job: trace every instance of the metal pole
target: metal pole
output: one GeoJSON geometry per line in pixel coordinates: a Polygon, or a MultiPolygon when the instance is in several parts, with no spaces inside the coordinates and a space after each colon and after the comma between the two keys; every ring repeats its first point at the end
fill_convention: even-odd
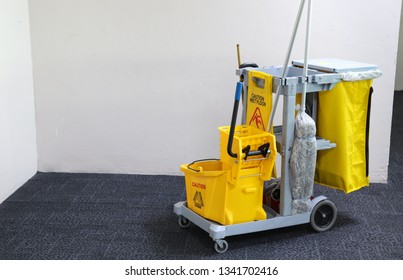
{"type": "Polygon", "coordinates": [[[304,63],[303,76],[305,79],[305,81],[303,85],[303,89],[302,94],[300,111],[305,113],[306,99],[307,86],[308,72],[308,66],[309,60],[308,62],[309,55],[310,39],[311,21],[312,5],[312,1],[314,0],[308,0],[308,12],[307,16],[306,37],[305,46],[304,63]]]}
{"type": "MultiPolygon", "coordinates": [[[[292,50],[299,25],[303,9],[305,4],[305,0],[301,0],[300,6],[294,26],[293,32],[289,44],[286,56],[284,63],[281,79],[282,79],[286,76],[288,68],[287,66],[288,66],[292,50]]],[[[281,86],[282,85],[278,85],[278,86],[275,93],[276,96],[270,118],[269,123],[268,131],[271,131],[273,124],[274,117],[277,107],[279,99],[279,94],[281,86]]]]}

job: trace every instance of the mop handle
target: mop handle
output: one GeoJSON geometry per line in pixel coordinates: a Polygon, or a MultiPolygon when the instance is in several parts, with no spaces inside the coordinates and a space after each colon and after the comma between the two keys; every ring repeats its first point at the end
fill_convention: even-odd
{"type": "Polygon", "coordinates": [[[238,44],[236,45],[237,49],[237,57],[238,63],[238,67],[239,69],[241,65],[240,50],[240,45],[238,44]]]}
{"type": "MultiPolygon", "coordinates": [[[[238,158],[238,154],[232,152],[232,148],[235,130],[236,125],[237,113],[242,92],[243,84],[242,82],[237,82],[237,84],[235,94],[235,98],[232,117],[231,122],[230,130],[228,139],[227,150],[228,155],[234,158],[238,158]]],[[[270,143],[267,143],[260,146],[257,151],[250,151],[250,145],[249,145],[241,151],[246,154],[244,160],[246,160],[248,156],[264,155],[262,156],[265,157],[270,153],[269,147],[270,149],[270,143]]]]}
{"type": "Polygon", "coordinates": [[[237,82],[235,94],[235,97],[233,111],[231,122],[230,130],[227,147],[227,154],[234,158],[237,158],[237,154],[232,152],[232,147],[235,129],[237,117],[237,113],[239,105],[239,102],[241,98],[243,83],[241,82],[237,82]]]}
{"type": "MultiPolygon", "coordinates": [[[[289,44],[282,72],[281,79],[282,79],[286,76],[288,69],[287,65],[288,66],[290,58],[296,35],[299,25],[301,17],[305,2],[305,0],[301,0],[300,6],[294,26],[293,32],[289,44]]],[[[281,85],[278,85],[276,90],[275,95],[276,96],[272,112],[271,113],[269,121],[269,126],[268,131],[271,131],[273,124],[274,117],[277,107],[279,99],[279,94],[281,85]]]]}
{"type": "Polygon", "coordinates": [[[306,79],[303,85],[303,88],[301,101],[300,112],[305,112],[306,100],[307,85],[308,73],[308,60],[309,56],[310,38],[311,22],[312,4],[312,0],[308,0],[308,10],[307,19],[306,34],[305,47],[304,62],[303,77],[306,79]]]}

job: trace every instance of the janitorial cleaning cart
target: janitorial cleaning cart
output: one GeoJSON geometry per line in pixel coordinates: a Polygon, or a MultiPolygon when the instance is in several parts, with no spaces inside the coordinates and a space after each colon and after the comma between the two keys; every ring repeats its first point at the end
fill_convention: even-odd
{"type": "Polygon", "coordinates": [[[309,37],[312,0],[308,1],[308,11],[305,52],[304,60],[290,61],[290,55],[305,2],[302,0],[285,61],[283,66],[259,67],[254,64],[240,64],[236,72],[240,80],[236,86],[231,125],[218,128],[220,140],[220,159],[198,160],[180,167],[185,174],[186,200],[174,204],[174,213],[178,215],[180,227],[187,227],[192,223],[208,233],[213,240],[215,249],[219,254],[229,249],[225,237],[309,223],[314,230],[320,232],[328,230],[334,225],[337,217],[337,208],[326,196],[313,196],[314,183],[338,189],[348,193],[369,185],[368,166],[368,146],[370,103],[372,91],[372,80],[380,76],[381,72],[376,65],[329,58],[319,59],[309,59],[309,37]],[[277,126],[272,125],[280,98],[282,98],[282,124],[277,126]],[[242,124],[236,125],[239,103],[242,103],[242,124]],[[276,157],[281,155],[281,176],[277,178],[276,157]]]}

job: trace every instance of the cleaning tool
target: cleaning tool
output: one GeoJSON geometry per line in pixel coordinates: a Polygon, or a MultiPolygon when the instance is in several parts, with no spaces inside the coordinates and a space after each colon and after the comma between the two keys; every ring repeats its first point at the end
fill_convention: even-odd
{"type": "Polygon", "coordinates": [[[220,135],[220,160],[199,161],[181,165],[181,170],[185,173],[186,201],[177,202],[174,206],[174,212],[178,217],[179,226],[185,228],[191,223],[208,233],[214,243],[216,253],[225,253],[229,247],[226,237],[305,224],[310,224],[314,231],[323,232],[332,228],[337,218],[337,209],[333,202],[323,195],[313,195],[314,182],[349,192],[368,184],[368,137],[370,108],[371,80],[382,75],[377,66],[358,62],[340,60],[333,58],[309,59],[310,30],[312,9],[312,0],[308,4],[304,60],[288,63],[306,0],[301,0],[300,6],[286,56],[284,66],[259,67],[252,63],[241,63],[239,45],[237,45],[239,81],[237,85],[231,125],[219,127],[220,135]],[[282,125],[273,127],[273,121],[280,94],[282,98],[282,125]],[[277,154],[281,156],[281,178],[272,177],[277,154]],[[236,125],[237,114],[242,95],[243,108],[242,125],[236,125]],[[270,114],[272,92],[276,94],[270,114]],[[253,114],[259,111],[266,114],[253,114]]]}
{"type": "MultiPolygon", "coordinates": [[[[282,70],[281,79],[284,79],[287,75],[288,70],[288,66],[291,54],[295,39],[298,29],[301,17],[305,2],[305,0],[301,0],[301,1],[297,16],[294,26],[290,42],[288,48],[286,56],[282,70]]],[[[271,131],[273,124],[274,118],[278,104],[280,95],[280,91],[283,87],[279,84],[276,89],[275,94],[275,99],[272,112],[271,113],[269,121],[268,131],[271,131]]]]}
{"type": "Polygon", "coordinates": [[[228,140],[227,151],[228,155],[229,155],[234,158],[237,158],[237,154],[232,152],[232,145],[234,137],[234,133],[236,124],[237,117],[237,113],[239,106],[239,102],[241,97],[242,89],[243,85],[242,82],[237,82],[235,95],[235,99],[233,108],[233,112],[231,122],[230,131],[228,140]]]}
{"type": "MultiPolygon", "coordinates": [[[[295,138],[293,144],[290,162],[290,166],[292,203],[292,214],[309,212],[310,208],[310,197],[312,197],[316,162],[316,126],[315,122],[305,111],[307,84],[307,79],[303,84],[303,88],[300,107],[295,120],[295,138]]],[[[306,32],[305,53],[303,73],[304,80],[308,78],[308,63],[309,51],[310,31],[312,4],[312,0],[309,0],[308,5],[307,27],[306,32]]]]}
{"type": "MultiPolygon", "coordinates": [[[[258,65],[255,63],[248,62],[246,63],[242,63],[241,60],[240,50],[240,46],[238,43],[236,46],[237,50],[237,54],[238,68],[239,70],[243,68],[250,67],[254,68],[258,68],[258,65]]],[[[244,105],[244,109],[245,108],[249,107],[247,106],[248,100],[247,102],[248,97],[246,95],[243,86],[242,90],[242,94],[241,99],[242,97],[242,104],[244,105]]],[[[242,123],[246,123],[246,118],[247,110],[242,110],[242,123]]],[[[244,82],[244,76],[242,75],[240,75],[239,80],[239,82],[244,82]]]]}

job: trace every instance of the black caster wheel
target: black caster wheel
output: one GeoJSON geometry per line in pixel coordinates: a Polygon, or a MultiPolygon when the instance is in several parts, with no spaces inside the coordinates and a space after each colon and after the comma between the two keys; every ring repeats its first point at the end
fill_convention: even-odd
{"type": "Polygon", "coordinates": [[[227,251],[229,246],[227,241],[223,240],[216,240],[214,246],[216,252],[219,253],[223,253],[227,251]]]}
{"type": "Polygon", "coordinates": [[[337,210],[335,206],[331,201],[327,200],[323,200],[316,204],[311,213],[310,220],[310,224],[313,229],[314,230],[318,232],[323,232],[329,230],[334,224],[336,220],[337,216],[337,210]]]}
{"type": "Polygon", "coordinates": [[[186,228],[190,226],[190,221],[184,217],[183,216],[179,216],[178,223],[181,228],[186,228]]]}

